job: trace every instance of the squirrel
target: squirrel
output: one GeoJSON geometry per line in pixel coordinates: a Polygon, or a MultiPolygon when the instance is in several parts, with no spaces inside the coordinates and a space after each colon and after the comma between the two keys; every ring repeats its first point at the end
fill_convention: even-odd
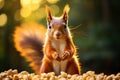
{"type": "Polygon", "coordinates": [[[21,56],[25,57],[25,58],[29,63],[30,61],[30,66],[32,67],[36,74],[46,73],[51,72],[55,72],[56,75],[59,75],[61,71],[63,71],[69,74],[80,74],[81,72],[81,67],[78,59],[77,58],[77,54],[75,45],[74,45],[70,31],[68,27],[68,13],[70,9],[70,8],[67,4],[64,8],[62,16],[58,17],[53,17],[51,14],[50,8],[47,6],[46,5],[47,19],[47,24],[48,28],[46,29],[44,26],[33,23],[29,24],[24,24],[19,27],[20,26],[16,27],[16,28],[13,35],[13,39],[15,44],[15,48],[20,52],[21,56]]]}

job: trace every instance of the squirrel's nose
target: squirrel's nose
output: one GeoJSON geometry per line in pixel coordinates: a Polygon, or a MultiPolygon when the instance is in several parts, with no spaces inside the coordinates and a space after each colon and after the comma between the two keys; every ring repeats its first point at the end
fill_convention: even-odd
{"type": "Polygon", "coordinates": [[[59,31],[55,31],[54,36],[55,38],[57,38],[55,37],[60,38],[61,34],[61,32],[59,31]]]}
{"type": "Polygon", "coordinates": [[[59,37],[61,34],[60,32],[57,32],[56,35],[57,36],[59,37]]]}

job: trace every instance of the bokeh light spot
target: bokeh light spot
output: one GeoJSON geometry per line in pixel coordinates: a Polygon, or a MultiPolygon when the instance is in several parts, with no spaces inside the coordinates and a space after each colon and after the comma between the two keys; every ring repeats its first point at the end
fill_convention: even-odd
{"type": "Polygon", "coordinates": [[[29,16],[31,14],[31,10],[28,8],[22,8],[20,11],[21,16],[25,18],[29,16]]]}
{"type": "Polygon", "coordinates": [[[4,0],[0,0],[0,9],[3,8],[4,4],[4,0]]]}
{"type": "Polygon", "coordinates": [[[58,2],[60,0],[47,0],[49,3],[54,4],[58,2]]]}
{"type": "Polygon", "coordinates": [[[7,15],[3,13],[3,14],[0,15],[0,27],[4,26],[7,22],[7,15]]]}
{"type": "Polygon", "coordinates": [[[27,6],[30,4],[31,4],[31,0],[23,0],[19,1],[21,2],[22,7],[26,7],[27,6]]]}
{"type": "Polygon", "coordinates": [[[38,4],[43,1],[41,0],[32,0],[32,3],[34,4],[38,4]]]}
{"type": "Polygon", "coordinates": [[[44,0],[21,0],[22,9],[23,8],[24,8],[28,7],[33,11],[37,10],[42,2],[44,0]]]}
{"type": "Polygon", "coordinates": [[[33,11],[34,11],[38,9],[40,5],[38,4],[32,4],[28,7],[33,11]]]}

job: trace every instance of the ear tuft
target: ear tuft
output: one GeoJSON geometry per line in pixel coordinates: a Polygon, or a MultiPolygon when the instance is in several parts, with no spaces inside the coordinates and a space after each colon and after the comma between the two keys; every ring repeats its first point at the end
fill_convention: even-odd
{"type": "Polygon", "coordinates": [[[69,5],[67,5],[69,4],[65,5],[64,10],[64,12],[68,13],[70,9],[69,5]]]}
{"type": "Polygon", "coordinates": [[[68,17],[68,13],[70,9],[69,5],[68,4],[64,7],[63,14],[63,18],[67,23],[68,17]]]}
{"type": "Polygon", "coordinates": [[[52,19],[50,8],[46,5],[46,7],[47,19],[47,20],[49,24],[52,19]]]}

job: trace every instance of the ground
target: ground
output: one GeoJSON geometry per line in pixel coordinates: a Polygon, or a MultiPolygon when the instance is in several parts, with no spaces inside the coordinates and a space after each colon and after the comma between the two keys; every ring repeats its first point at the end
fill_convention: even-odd
{"type": "Polygon", "coordinates": [[[54,72],[46,73],[42,73],[41,75],[37,75],[34,73],[30,73],[26,71],[17,72],[19,71],[15,69],[15,70],[10,69],[10,70],[5,71],[0,73],[0,80],[120,80],[120,73],[116,74],[106,75],[103,73],[97,74],[96,75],[94,71],[89,71],[81,75],[75,74],[76,75],[71,75],[64,72],[60,72],[62,73],[58,76],[57,75],[56,77],[54,72]]]}

